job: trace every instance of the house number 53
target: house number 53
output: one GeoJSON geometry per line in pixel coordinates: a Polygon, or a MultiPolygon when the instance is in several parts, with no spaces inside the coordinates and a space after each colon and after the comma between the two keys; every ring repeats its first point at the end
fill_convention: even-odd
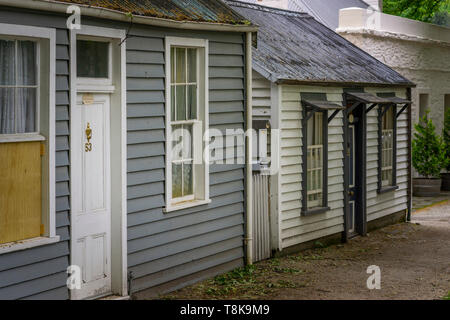
{"type": "Polygon", "coordinates": [[[90,127],[90,123],[88,123],[87,126],[85,133],[86,133],[87,143],[85,145],[85,152],[91,152],[92,150],[92,143],[90,143],[90,142],[92,138],[92,129],[90,127]]]}

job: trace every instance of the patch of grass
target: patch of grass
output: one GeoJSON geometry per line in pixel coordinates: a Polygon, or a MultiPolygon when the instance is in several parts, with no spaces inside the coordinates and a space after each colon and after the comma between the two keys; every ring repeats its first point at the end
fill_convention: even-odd
{"type": "Polygon", "coordinates": [[[443,300],[447,300],[450,301],[450,290],[447,295],[443,297],[443,300]]]}
{"type": "Polygon", "coordinates": [[[301,273],[304,271],[294,268],[289,268],[275,267],[271,270],[274,272],[280,273],[295,274],[301,273]]]}
{"type": "Polygon", "coordinates": [[[272,266],[279,266],[280,264],[281,263],[279,258],[272,258],[274,259],[270,259],[269,262],[272,266]]]}
{"type": "MultiPolygon", "coordinates": [[[[259,286],[255,278],[257,269],[256,265],[251,265],[240,268],[238,268],[232,271],[222,275],[217,276],[211,280],[208,281],[206,286],[204,286],[202,291],[207,295],[216,297],[220,297],[232,295],[239,293],[245,292],[251,289],[258,291],[259,286]]],[[[259,291],[258,294],[262,294],[259,291]]]]}
{"type": "Polygon", "coordinates": [[[298,288],[306,286],[303,284],[298,284],[294,282],[286,280],[278,280],[277,282],[273,283],[272,282],[268,283],[267,282],[267,287],[270,288],[275,288],[279,289],[284,288],[298,288]]]}
{"type": "Polygon", "coordinates": [[[326,248],[327,246],[321,242],[320,241],[316,241],[314,244],[315,248],[326,248]]]}

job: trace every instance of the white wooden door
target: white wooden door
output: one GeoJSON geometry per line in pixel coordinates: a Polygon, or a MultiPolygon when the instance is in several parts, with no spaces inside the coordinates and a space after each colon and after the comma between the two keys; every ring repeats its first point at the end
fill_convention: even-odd
{"type": "Polygon", "coordinates": [[[72,265],[81,267],[82,283],[81,289],[72,290],[72,299],[81,299],[105,295],[111,292],[111,216],[110,141],[110,96],[106,94],[78,94],[77,103],[71,119],[73,128],[71,140],[72,164],[72,177],[73,181],[71,193],[72,197],[72,265]]]}

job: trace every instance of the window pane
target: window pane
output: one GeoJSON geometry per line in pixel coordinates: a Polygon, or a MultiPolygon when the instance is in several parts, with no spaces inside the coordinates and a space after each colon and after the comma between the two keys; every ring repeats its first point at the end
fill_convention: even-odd
{"type": "Polygon", "coordinates": [[[83,40],[77,40],[77,71],[78,77],[97,78],[109,78],[109,42],[103,42],[83,40]]]}
{"type": "Polygon", "coordinates": [[[176,48],[176,83],[186,83],[186,49],[182,48],[176,48]]]}
{"type": "Polygon", "coordinates": [[[188,70],[188,81],[189,83],[193,83],[197,82],[197,49],[189,49],[187,50],[188,70]]]}
{"type": "Polygon", "coordinates": [[[190,163],[184,163],[183,168],[183,177],[184,189],[183,196],[193,195],[193,167],[192,163],[188,162],[190,163]]]}
{"type": "Polygon", "coordinates": [[[17,63],[18,85],[26,85],[28,86],[37,85],[37,72],[36,49],[36,43],[31,41],[18,41],[17,63]]]}
{"type": "Polygon", "coordinates": [[[193,120],[197,118],[197,86],[195,85],[189,85],[188,88],[188,107],[187,105],[188,111],[188,119],[193,120]]]}
{"type": "Polygon", "coordinates": [[[192,159],[193,135],[193,125],[184,125],[183,128],[183,159],[192,159]]]}
{"type": "Polygon", "coordinates": [[[182,160],[183,144],[183,134],[182,125],[176,125],[172,126],[172,151],[171,149],[172,155],[172,160],[182,160]]]}
{"type": "Polygon", "coordinates": [[[176,119],[177,121],[186,120],[186,86],[184,85],[179,85],[177,86],[176,87],[176,119]]]}
{"type": "Polygon", "coordinates": [[[183,185],[182,180],[182,165],[180,164],[176,164],[172,163],[172,198],[178,198],[183,196],[182,193],[182,189],[183,185]]]}
{"type": "Polygon", "coordinates": [[[10,88],[0,88],[0,134],[11,134],[15,133],[15,100],[14,89],[10,88]]]}
{"type": "Polygon", "coordinates": [[[27,133],[36,132],[36,88],[19,88],[17,92],[16,110],[17,112],[16,119],[17,117],[16,126],[16,133],[27,133]]]}
{"type": "Polygon", "coordinates": [[[176,121],[176,86],[171,85],[171,121],[176,121]]]}
{"type": "Polygon", "coordinates": [[[15,41],[10,41],[0,40],[0,85],[15,85],[15,41]]]}
{"type": "Polygon", "coordinates": [[[176,72],[175,74],[176,66],[176,50],[173,46],[171,49],[171,83],[176,83],[176,72]]]}

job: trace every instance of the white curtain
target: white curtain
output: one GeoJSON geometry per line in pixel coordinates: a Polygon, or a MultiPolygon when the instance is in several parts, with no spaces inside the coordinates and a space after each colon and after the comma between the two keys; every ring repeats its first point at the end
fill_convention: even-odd
{"type": "MultiPolygon", "coordinates": [[[[17,107],[16,124],[16,133],[35,132],[36,94],[36,88],[18,88],[17,96],[18,100],[16,103],[17,107]]],[[[19,41],[18,44],[17,60],[18,76],[18,86],[36,86],[36,62],[35,43],[30,41],[19,41]]]]}
{"type": "Polygon", "coordinates": [[[15,41],[8,41],[0,40],[0,134],[13,133],[15,125],[14,124],[15,115],[14,100],[14,89],[5,87],[3,86],[10,86],[15,85],[15,41]]]}
{"type": "Polygon", "coordinates": [[[8,134],[32,132],[36,132],[36,116],[37,88],[29,88],[29,86],[37,86],[36,78],[37,74],[36,57],[36,44],[31,41],[17,41],[17,53],[15,41],[10,41],[0,40],[0,134],[8,134]]]}

